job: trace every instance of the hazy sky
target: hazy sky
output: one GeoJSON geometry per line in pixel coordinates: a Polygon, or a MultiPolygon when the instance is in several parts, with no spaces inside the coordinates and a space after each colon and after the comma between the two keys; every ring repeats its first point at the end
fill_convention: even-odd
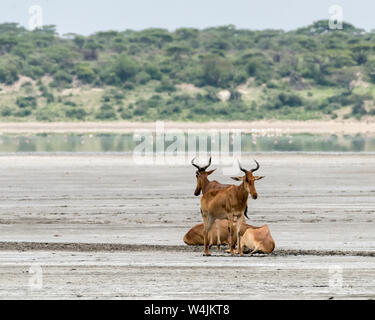
{"type": "Polygon", "coordinates": [[[260,29],[268,28],[289,30],[308,25],[314,21],[329,18],[328,8],[335,3],[343,7],[344,20],[353,24],[357,27],[368,30],[375,29],[375,1],[370,0],[232,0],[94,0],[0,0],[0,23],[7,22],[17,22],[28,28],[30,18],[29,9],[31,5],[39,5],[43,10],[43,24],[55,24],[60,34],[71,32],[87,35],[97,31],[134,29],[138,30],[153,27],[159,27],[171,30],[181,27],[191,27],[202,28],[221,25],[232,24],[239,28],[260,29]]]}

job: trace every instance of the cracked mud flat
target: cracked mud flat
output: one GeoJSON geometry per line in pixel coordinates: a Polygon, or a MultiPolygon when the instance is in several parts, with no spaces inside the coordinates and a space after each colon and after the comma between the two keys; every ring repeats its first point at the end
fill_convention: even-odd
{"type": "MultiPolygon", "coordinates": [[[[268,223],[277,247],[272,255],[230,256],[213,248],[211,257],[202,256],[203,247],[186,247],[181,239],[191,226],[200,222],[199,199],[193,196],[195,185],[194,168],[188,165],[175,167],[159,166],[138,167],[133,165],[132,158],[121,155],[7,155],[0,158],[0,299],[62,298],[67,299],[85,298],[158,299],[305,299],[375,298],[375,154],[275,154],[269,153],[242,159],[246,168],[254,157],[261,163],[261,175],[267,176],[256,185],[259,196],[258,200],[249,200],[249,223],[256,225],[268,223]],[[40,266],[43,273],[43,287],[39,289],[28,286],[34,266],[40,266]]],[[[231,183],[218,169],[211,177],[225,183],[231,183]]]]}

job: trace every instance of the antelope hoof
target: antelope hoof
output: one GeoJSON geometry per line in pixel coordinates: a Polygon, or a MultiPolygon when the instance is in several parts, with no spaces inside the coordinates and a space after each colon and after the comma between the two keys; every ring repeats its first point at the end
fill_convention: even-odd
{"type": "Polygon", "coordinates": [[[211,254],[207,252],[206,254],[206,252],[202,255],[205,256],[211,256],[211,254]]]}

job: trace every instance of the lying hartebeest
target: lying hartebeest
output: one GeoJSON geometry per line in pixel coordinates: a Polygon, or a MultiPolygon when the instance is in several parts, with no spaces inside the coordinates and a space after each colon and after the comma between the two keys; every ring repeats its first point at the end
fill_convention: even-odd
{"type": "MultiPolygon", "coordinates": [[[[204,224],[200,223],[191,228],[184,236],[183,241],[188,245],[204,245],[204,224]]],[[[228,239],[229,234],[228,229],[229,225],[228,224],[228,220],[216,220],[217,224],[219,227],[220,235],[219,233],[220,239],[220,244],[229,244],[228,239]]],[[[218,243],[219,239],[218,240],[217,229],[213,227],[209,232],[209,239],[213,239],[213,242],[209,245],[214,245],[218,243]]],[[[242,236],[247,229],[248,225],[242,222],[240,232],[242,236]]],[[[236,234],[235,238],[234,242],[236,242],[236,234]]]]}
{"type": "MultiPolygon", "coordinates": [[[[275,243],[271,235],[270,230],[267,224],[260,227],[257,227],[242,223],[240,228],[241,242],[241,248],[246,254],[248,250],[252,250],[251,254],[252,253],[271,253],[275,247],[275,243]]],[[[204,227],[203,223],[196,225],[187,232],[182,240],[188,245],[204,245],[204,234],[203,236],[204,227]]],[[[228,237],[229,237],[228,226],[228,220],[219,220],[220,227],[220,231],[221,243],[225,244],[229,244],[228,237]]],[[[213,228],[208,233],[213,233],[212,238],[215,239],[216,237],[215,230],[217,229],[213,228]]],[[[234,234],[234,243],[236,243],[238,235],[234,234]]]]}
{"type": "MultiPolygon", "coordinates": [[[[193,195],[199,196],[202,190],[202,195],[210,191],[215,190],[225,189],[231,186],[231,184],[222,184],[215,180],[211,181],[208,180],[208,176],[212,174],[216,169],[210,170],[211,171],[206,171],[211,164],[211,156],[207,165],[202,167],[194,163],[195,158],[192,159],[191,164],[197,168],[196,175],[197,181],[197,185],[193,195]]],[[[220,249],[221,241],[220,232],[220,228],[218,224],[216,224],[216,232],[215,236],[217,239],[216,243],[219,250],[220,249]]],[[[244,214],[248,219],[247,212],[247,206],[244,213],[244,214]]],[[[213,244],[213,238],[213,233],[211,233],[211,241],[213,244]]]]}
{"type": "Polygon", "coordinates": [[[240,229],[243,219],[243,215],[246,207],[249,194],[256,200],[258,196],[255,187],[255,181],[264,178],[259,176],[253,176],[253,172],[259,169],[259,164],[256,160],[257,167],[249,171],[242,168],[240,162],[239,164],[240,170],[245,173],[245,177],[232,177],[234,180],[243,182],[238,186],[234,185],[225,189],[209,191],[202,196],[201,201],[201,209],[204,222],[204,254],[210,256],[208,244],[208,233],[216,219],[220,219],[218,220],[228,219],[229,223],[229,243],[231,255],[234,255],[233,244],[233,225],[236,220],[236,228],[238,252],[242,255],[240,239],[240,229]]]}
{"type": "Polygon", "coordinates": [[[248,228],[241,238],[240,243],[241,243],[241,247],[238,252],[242,255],[246,248],[246,252],[251,250],[251,254],[259,252],[262,253],[271,253],[275,247],[275,243],[271,235],[270,230],[267,224],[266,224],[261,227],[256,227],[248,228]]]}

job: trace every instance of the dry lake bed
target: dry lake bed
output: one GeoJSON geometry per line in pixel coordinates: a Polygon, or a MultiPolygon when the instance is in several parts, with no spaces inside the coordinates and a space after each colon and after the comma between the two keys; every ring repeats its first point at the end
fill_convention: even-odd
{"type": "MultiPolygon", "coordinates": [[[[375,154],[318,154],[262,153],[243,158],[242,166],[251,168],[254,156],[261,165],[259,173],[267,177],[257,183],[258,200],[249,200],[249,223],[255,225],[268,224],[276,243],[275,252],[269,255],[228,256],[224,251],[219,252],[214,248],[211,257],[203,257],[203,247],[187,247],[182,240],[185,233],[194,225],[201,222],[199,210],[199,198],[193,195],[195,184],[195,170],[191,165],[167,166],[134,166],[132,156],[109,154],[68,154],[0,155],[0,299],[7,299],[88,299],[118,298],[125,299],[338,299],[346,298],[375,299],[375,154]]],[[[212,164],[219,168],[211,177],[225,183],[231,183],[229,176],[225,176],[218,165],[212,164]]]]}

